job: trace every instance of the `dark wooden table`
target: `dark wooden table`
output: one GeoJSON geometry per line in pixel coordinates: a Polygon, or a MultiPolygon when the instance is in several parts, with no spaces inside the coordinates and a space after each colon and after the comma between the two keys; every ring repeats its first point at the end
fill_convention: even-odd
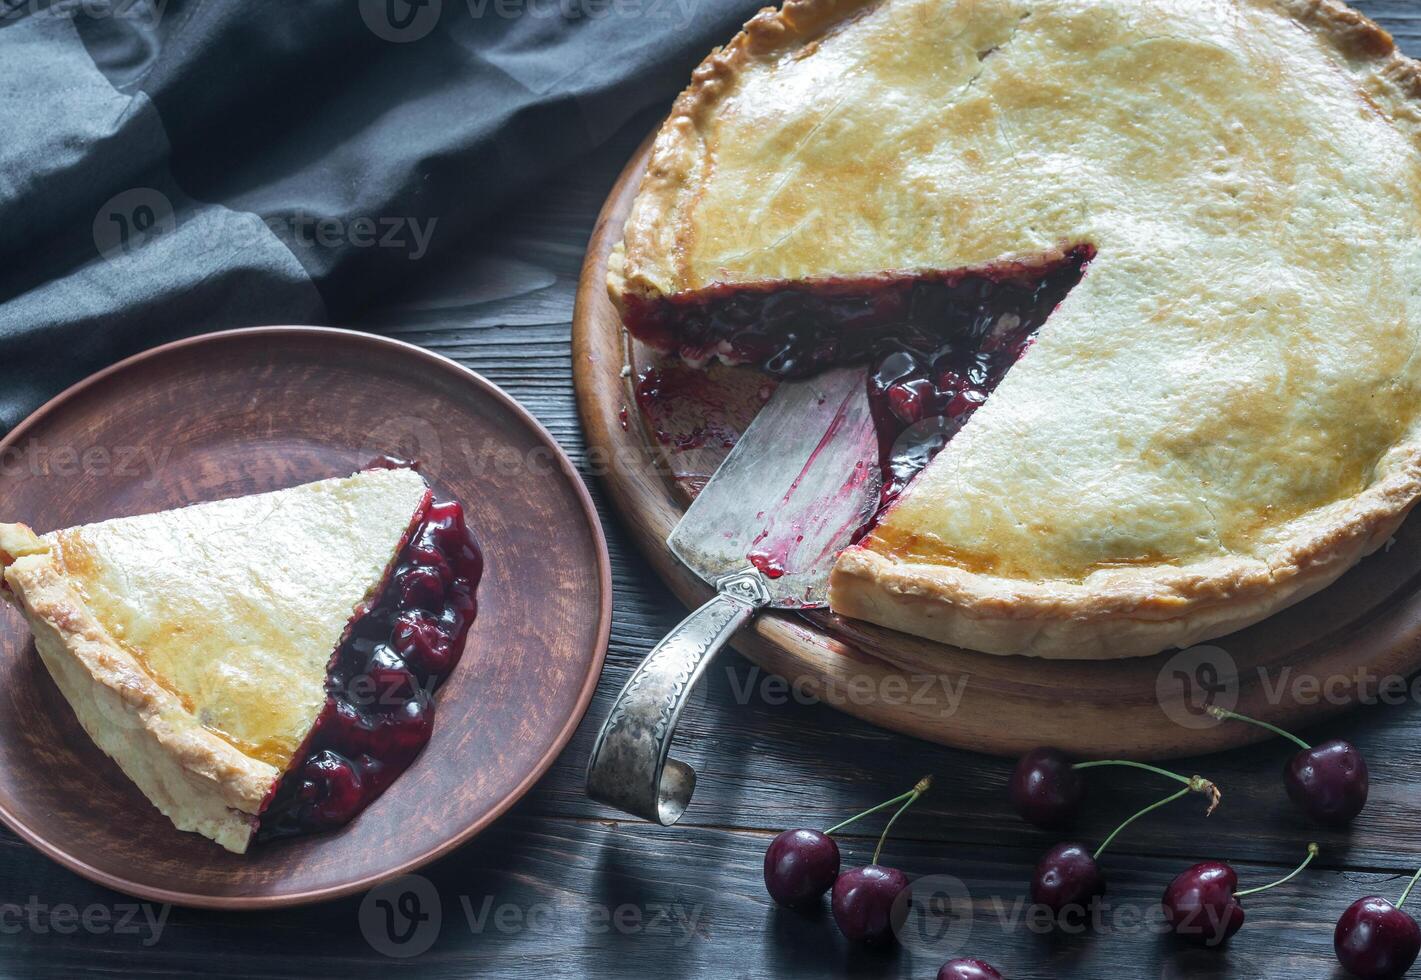
{"type": "MultiPolygon", "coordinates": [[[[1213,777],[1224,789],[1224,805],[1207,821],[1193,800],[1151,815],[1120,838],[1105,858],[1110,897],[1092,928],[1073,936],[1043,934],[1022,907],[1032,866],[1057,836],[1029,828],[1012,814],[1003,794],[1010,763],[896,736],[800,698],[732,652],[714,665],[681,725],[682,755],[698,767],[702,782],[690,813],[672,830],[625,821],[584,799],[581,776],[596,728],[634,664],[684,613],[630,547],[593,478],[613,555],[617,611],[605,673],[596,698],[574,741],[534,791],[486,834],[423,873],[442,913],[400,946],[388,938],[373,898],[265,914],[221,914],[140,905],[63,870],[0,829],[0,974],[7,977],[148,976],[276,977],[383,976],[396,967],[435,977],[931,977],[953,948],[996,962],[1010,978],[1319,978],[1336,974],[1330,939],[1336,917],[1354,898],[1377,892],[1394,899],[1421,859],[1421,769],[1413,763],[1412,738],[1421,738],[1421,684],[1398,704],[1367,707],[1306,735],[1352,739],[1369,757],[1373,788],[1369,806],[1350,832],[1318,832],[1296,815],[1284,797],[1279,772],[1290,748],[1283,742],[1182,763],[1176,768],[1213,777]],[[899,825],[884,857],[920,880],[914,894],[940,899],[909,927],[906,945],[884,953],[851,948],[825,914],[810,918],[775,910],[762,889],[760,859],[773,833],[790,826],[824,827],[904,789],[925,772],[935,774],[936,787],[899,825]],[[1247,900],[1248,924],[1224,951],[1182,948],[1158,930],[1158,898],[1170,878],[1193,862],[1213,857],[1233,862],[1247,886],[1281,877],[1315,838],[1323,853],[1310,871],[1282,887],[1247,900]]],[[[529,406],[579,462],[583,445],[569,376],[569,321],[579,263],[598,208],[622,164],[654,120],[649,117],[497,219],[452,260],[430,269],[409,292],[355,324],[432,348],[479,371],[529,406]]],[[[1126,815],[1171,790],[1157,778],[1108,771],[1099,777],[1077,837],[1096,842],[1126,815]]],[[[1381,0],[1359,5],[1385,22],[1413,54],[1421,54],[1421,3],[1381,0]]],[[[878,822],[841,836],[846,866],[868,861],[878,822]]]]}

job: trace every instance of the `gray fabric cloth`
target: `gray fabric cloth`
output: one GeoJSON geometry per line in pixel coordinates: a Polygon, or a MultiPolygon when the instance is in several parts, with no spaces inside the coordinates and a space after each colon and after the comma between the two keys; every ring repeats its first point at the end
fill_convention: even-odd
{"type": "Polygon", "coordinates": [[[639,111],[674,97],[705,50],[729,37],[757,4],[721,0],[114,0],[0,0],[0,433],[63,387],[122,357],[174,338],[227,327],[274,322],[331,322],[412,275],[508,198],[605,139],[639,111]]]}

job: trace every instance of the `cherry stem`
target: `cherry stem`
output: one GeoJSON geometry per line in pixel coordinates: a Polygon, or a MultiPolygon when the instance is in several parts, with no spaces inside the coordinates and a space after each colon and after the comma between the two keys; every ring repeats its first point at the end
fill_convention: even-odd
{"type": "Polygon", "coordinates": [[[1097,760],[1072,764],[1072,768],[1078,770],[1110,766],[1120,766],[1134,768],[1170,778],[1186,785],[1190,785],[1190,778],[1155,766],[1130,760],[1097,760]]]}
{"type": "Polygon", "coordinates": [[[913,795],[914,791],[910,790],[847,819],[823,832],[827,837],[863,818],[904,801],[913,795]]]}
{"type": "Polygon", "coordinates": [[[1411,879],[1395,906],[1398,910],[1404,904],[1413,888],[1421,877],[1421,868],[1416,873],[1411,879]]]}
{"type": "Polygon", "coordinates": [[[1234,898],[1239,898],[1268,890],[1281,885],[1287,882],[1302,872],[1320,852],[1316,842],[1308,844],[1307,855],[1300,865],[1287,875],[1271,883],[1234,893],[1234,898]]]}
{"type": "Polygon", "coordinates": [[[1121,832],[1134,822],[1149,813],[1194,792],[1201,793],[1209,797],[1210,802],[1206,810],[1206,816],[1211,815],[1221,800],[1221,794],[1213,782],[1196,775],[1187,780],[1188,785],[1175,793],[1146,807],[1127,819],[1114,830],[1094,852],[1093,857],[1097,859],[1121,832]]]}
{"type": "Polygon", "coordinates": [[[1207,711],[1210,716],[1220,720],[1237,720],[1255,725],[1294,742],[1304,750],[1310,750],[1312,746],[1297,736],[1272,724],[1216,706],[1210,706],[1207,711]]]}
{"type": "Polygon", "coordinates": [[[932,779],[930,775],[922,778],[907,795],[906,800],[890,819],[881,834],[870,861],[870,865],[877,865],[882,848],[890,830],[899,817],[931,786],[932,779]]]}

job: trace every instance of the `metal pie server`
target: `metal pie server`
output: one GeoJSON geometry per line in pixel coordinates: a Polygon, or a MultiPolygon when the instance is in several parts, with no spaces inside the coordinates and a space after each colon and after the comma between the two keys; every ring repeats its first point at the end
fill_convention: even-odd
{"type": "Polygon", "coordinates": [[[805,381],[782,383],[668,537],[669,548],[692,570],[717,589],[717,594],[678,625],[647,656],[620,693],[594,745],[586,777],[589,796],[627,813],[668,826],[680,819],[694,791],[697,776],[689,764],[667,757],[677,722],[695,684],[720,648],[762,609],[810,609],[827,607],[827,582],[835,558],[873,513],[880,488],[876,435],[867,396],[864,367],[838,369],[805,381]]]}

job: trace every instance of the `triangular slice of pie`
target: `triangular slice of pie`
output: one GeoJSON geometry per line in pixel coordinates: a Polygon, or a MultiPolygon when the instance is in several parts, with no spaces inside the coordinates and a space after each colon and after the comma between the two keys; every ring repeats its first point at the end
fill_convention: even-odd
{"type": "Polygon", "coordinates": [[[1421,66],[1399,54],[1387,33],[1336,0],[791,0],[761,14],[699,67],[660,133],[608,273],[610,291],[635,336],[698,363],[716,357],[794,377],[839,361],[870,360],[891,493],[875,531],[837,560],[829,596],[836,612],[987,652],[1096,659],[1147,654],[1242,628],[1325,586],[1391,535],[1421,493],[1421,66]]]}
{"type": "Polygon", "coordinates": [[[270,836],[325,828],[354,817],[413,759],[430,734],[433,686],[452,668],[472,616],[481,562],[457,504],[435,504],[423,478],[407,467],[380,467],[308,485],[36,535],[23,525],[0,524],[0,558],[6,595],[24,612],[40,656],[89,736],[179,829],[203,834],[231,851],[243,853],[259,830],[270,836]]]}

